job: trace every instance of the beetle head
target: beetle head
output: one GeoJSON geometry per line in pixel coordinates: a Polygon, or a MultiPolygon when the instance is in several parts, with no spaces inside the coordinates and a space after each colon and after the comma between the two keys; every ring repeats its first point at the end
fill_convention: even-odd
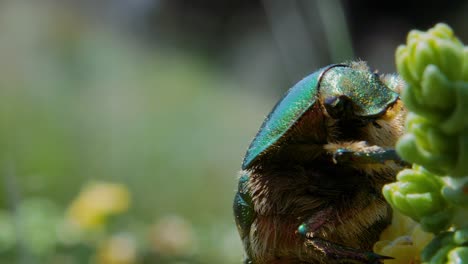
{"type": "Polygon", "coordinates": [[[398,99],[399,95],[384,84],[378,75],[372,72],[366,67],[351,65],[342,65],[338,64],[324,72],[319,83],[319,87],[321,100],[329,116],[334,119],[354,121],[367,121],[375,119],[384,114],[390,106],[394,104],[398,99]]]}
{"type": "Polygon", "coordinates": [[[351,98],[345,95],[339,95],[337,96],[331,96],[324,99],[324,105],[327,111],[327,112],[332,118],[337,119],[350,119],[353,115],[353,107],[351,98]]]}

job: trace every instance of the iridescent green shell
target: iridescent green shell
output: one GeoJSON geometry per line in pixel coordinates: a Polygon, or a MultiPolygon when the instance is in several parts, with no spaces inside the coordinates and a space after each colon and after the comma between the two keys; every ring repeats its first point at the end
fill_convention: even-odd
{"type": "Polygon", "coordinates": [[[353,110],[355,115],[361,117],[373,117],[381,114],[398,99],[399,95],[386,86],[379,78],[378,76],[367,69],[359,68],[354,68],[344,64],[334,64],[320,69],[303,79],[287,91],[283,97],[276,105],[264,121],[260,129],[251,144],[243,160],[242,169],[247,169],[260,156],[266,152],[282,138],[315,103],[321,98],[329,98],[344,95],[348,97],[353,103],[353,110]]]}
{"type": "Polygon", "coordinates": [[[313,73],[300,81],[286,92],[283,97],[276,105],[264,121],[260,129],[251,144],[244,158],[242,168],[245,169],[262,153],[275,143],[290,129],[303,114],[315,103],[318,91],[318,81],[321,75],[328,67],[325,67],[313,73]]]}

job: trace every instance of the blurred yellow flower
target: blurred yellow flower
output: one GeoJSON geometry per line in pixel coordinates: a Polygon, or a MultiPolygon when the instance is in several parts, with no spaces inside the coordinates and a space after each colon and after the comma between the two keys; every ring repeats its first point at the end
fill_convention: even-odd
{"type": "Polygon", "coordinates": [[[120,184],[100,182],[96,182],[88,185],[83,189],[75,200],[71,204],[67,212],[67,219],[75,226],[81,229],[86,230],[99,229],[104,225],[108,216],[124,212],[128,210],[130,203],[130,196],[129,192],[125,186],[120,184]]]}
{"type": "Polygon", "coordinates": [[[166,256],[179,256],[190,255],[194,248],[194,237],[191,224],[178,216],[165,216],[158,221],[150,230],[150,240],[153,250],[159,254],[166,256]]]}
{"type": "Polygon", "coordinates": [[[403,215],[395,210],[393,214],[392,224],[385,229],[382,233],[379,241],[374,244],[374,252],[381,255],[393,257],[395,259],[385,260],[384,264],[417,264],[421,263],[420,255],[423,248],[433,239],[433,234],[425,232],[421,229],[420,225],[410,218],[403,215]]]}
{"type": "Polygon", "coordinates": [[[96,264],[131,264],[136,263],[137,255],[136,244],[134,239],[129,235],[125,234],[121,234],[112,237],[104,242],[98,249],[96,256],[96,264]]]}

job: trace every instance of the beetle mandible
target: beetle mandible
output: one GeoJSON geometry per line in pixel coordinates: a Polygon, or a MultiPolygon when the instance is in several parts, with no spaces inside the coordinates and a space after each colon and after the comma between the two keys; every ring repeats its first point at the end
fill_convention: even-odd
{"type": "Polygon", "coordinates": [[[396,173],[407,165],[399,158],[394,149],[394,145],[403,132],[406,111],[399,97],[399,93],[405,83],[396,75],[381,75],[371,71],[365,62],[360,61],[326,66],[308,76],[289,89],[268,115],[249,147],[243,161],[238,190],[234,199],[234,213],[237,226],[245,251],[245,263],[380,263],[388,257],[372,253],[372,247],[385,227],[390,223],[392,211],[380,192],[384,184],[394,181],[396,173]]]}

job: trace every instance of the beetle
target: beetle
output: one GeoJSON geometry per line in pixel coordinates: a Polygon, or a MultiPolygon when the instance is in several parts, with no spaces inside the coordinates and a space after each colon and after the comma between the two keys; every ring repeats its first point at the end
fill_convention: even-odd
{"type": "Polygon", "coordinates": [[[245,263],[379,263],[392,256],[382,256],[372,252],[372,247],[385,227],[391,222],[392,211],[380,191],[384,184],[394,181],[396,173],[408,165],[399,158],[394,149],[395,142],[403,134],[404,120],[407,112],[398,95],[404,84],[398,75],[381,75],[371,70],[364,61],[327,65],[311,74],[290,88],[267,116],[246,152],[243,163],[233,207],[236,225],[245,250],[245,263]]]}

